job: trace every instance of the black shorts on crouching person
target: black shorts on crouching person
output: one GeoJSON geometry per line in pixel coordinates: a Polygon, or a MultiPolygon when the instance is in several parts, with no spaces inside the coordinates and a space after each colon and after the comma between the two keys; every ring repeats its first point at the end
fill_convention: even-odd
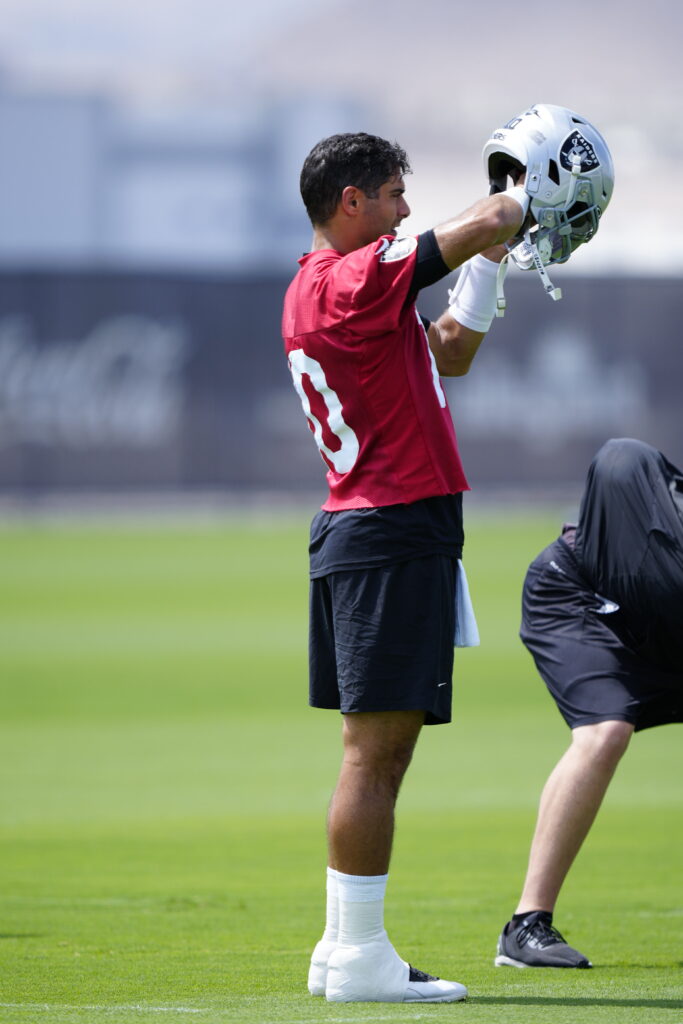
{"type": "Polygon", "coordinates": [[[310,689],[309,704],[319,708],[340,709],[342,713],[408,710],[425,710],[425,725],[451,721],[457,559],[441,554],[436,554],[377,567],[338,571],[310,580],[310,639],[309,643],[310,689]]]}
{"type": "Polygon", "coordinates": [[[636,731],[663,724],[683,721],[683,672],[670,672],[657,667],[624,645],[608,623],[617,625],[620,612],[616,604],[597,595],[581,576],[574,554],[564,540],[558,539],[542,552],[530,566],[524,583],[521,638],[533,656],[537,667],[567,724],[572,728],[609,720],[620,720],[632,723],[636,731]]]}

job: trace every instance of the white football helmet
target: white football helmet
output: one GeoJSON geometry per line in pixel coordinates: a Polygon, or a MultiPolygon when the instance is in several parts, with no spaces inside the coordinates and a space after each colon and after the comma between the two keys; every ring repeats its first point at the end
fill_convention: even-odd
{"type": "Polygon", "coordinates": [[[614,174],[612,157],[603,136],[589,121],[567,108],[548,104],[536,104],[494,132],[483,150],[484,165],[493,193],[506,190],[509,176],[514,180],[522,169],[527,169],[524,187],[530,198],[530,211],[537,226],[531,228],[531,238],[544,265],[566,262],[575,250],[594,236],[613,192],[614,174]]]}

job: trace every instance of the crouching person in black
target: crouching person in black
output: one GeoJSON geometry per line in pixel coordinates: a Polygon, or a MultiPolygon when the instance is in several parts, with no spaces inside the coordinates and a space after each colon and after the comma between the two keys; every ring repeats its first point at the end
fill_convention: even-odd
{"type": "Polygon", "coordinates": [[[549,776],[542,794],[526,877],[517,909],[500,936],[495,964],[522,967],[591,967],[590,959],[568,945],[553,924],[553,911],[563,882],[591,827],[616,768],[635,731],[683,720],[683,474],[653,447],[633,439],[609,440],[596,454],[589,471],[576,526],[565,524],[561,534],[530,566],[524,583],[521,637],[573,735],[570,746],[549,776]]]}

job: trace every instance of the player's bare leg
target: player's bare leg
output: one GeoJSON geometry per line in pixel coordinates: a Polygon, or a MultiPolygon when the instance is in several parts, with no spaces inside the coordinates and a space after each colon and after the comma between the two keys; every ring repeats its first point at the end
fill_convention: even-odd
{"type": "Polygon", "coordinates": [[[562,884],[592,825],[617,766],[627,747],[633,731],[632,724],[620,721],[607,721],[575,728],[572,734],[572,743],[547,780],[541,797],[536,828],[531,847],[528,870],[516,913],[522,913],[532,910],[553,911],[562,884]]]}
{"type": "MultiPolygon", "coordinates": [[[[337,895],[337,941],[334,945],[329,930],[314,951],[309,976],[309,990],[335,1002],[377,1001],[386,1002],[443,1002],[464,999],[467,993],[462,985],[435,978],[411,967],[397,955],[384,929],[384,898],[394,830],[394,811],[398,793],[425,718],[422,710],[348,714],[344,716],[344,753],[340,775],[327,818],[330,866],[337,895]]],[[[328,920],[330,906],[328,883],[328,920]]]]}
{"type": "Polygon", "coordinates": [[[424,719],[422,710],[348,714],[344,716],[343,734],[344,754],[337,786],[331,802],[328,818],[329,865],[345,874],[374,876],[386,874],[389,866],[394,829],[394,812],[400,786],[411,759],[424,719]]]}
{"type": "Polygon", "coordinates": [[[572,735],[572,743],[548,778],[541,797],[536,827],[531,847],[527,873],[515,916],[505,927],[498,941],[497,965],[529,966],[590,967],[588,959],[568,945],[552,925],[552,914],[563,883],[592,825],[617,766],[627,747],[633,732],[633,725],[622,721],[606,721],[574,728],[572,735]]]}

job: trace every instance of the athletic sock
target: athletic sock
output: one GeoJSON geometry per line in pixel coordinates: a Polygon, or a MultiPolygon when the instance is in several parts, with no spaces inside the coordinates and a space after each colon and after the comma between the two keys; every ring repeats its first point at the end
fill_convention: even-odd
{"type": "Polygon", "coordinates": [[[384,935],[384,899],[388,875],[372,876],[348,875],[337,871],[339,918],[338,939],[339,945],[356,945],[378,939],[384,935]]]}
{"type": "Polygon", "coordinates": [[[325,927],[322,939],[331,942],[337,942],[338,937],[339,919],[339,909],[338,890],[337,873],[333,868],[327,867],[326,892],[326,916],[325,927]]]}

